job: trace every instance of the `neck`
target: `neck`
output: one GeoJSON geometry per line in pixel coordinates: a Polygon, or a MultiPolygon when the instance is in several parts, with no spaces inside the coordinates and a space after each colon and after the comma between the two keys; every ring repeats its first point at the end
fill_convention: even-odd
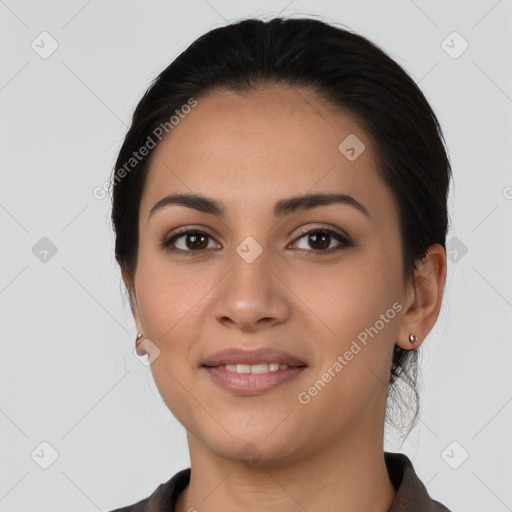
{"type": "Polygon", "coordinates": [[[188,433],[192,472],[189,486],[179,495],[175,508],[176,512],[211,512],[221,510],[225,512],[269,512],[277,510],[284,512],[295,512],[299,510],[338,510],[346,512],[387,512],[396,494],[385,464],[382,439],[375,436],[368,438],[359,431],[341,440],[326,439],[323,446],[316,445],[314,452],[299,459],[280,464],[259,462],[251,467],[241,462],[222,457],[205,447],[199,439],[188,433]]]}

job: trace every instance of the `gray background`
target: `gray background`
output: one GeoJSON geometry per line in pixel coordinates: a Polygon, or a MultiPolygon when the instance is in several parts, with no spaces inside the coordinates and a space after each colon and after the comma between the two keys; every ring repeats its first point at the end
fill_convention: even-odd
{"type": "Polygon", "coordinates": [[[448,278],[444,305],[438,322],[422,348],[422,410],[420,423],[402,446],[393,434],[386,436],[386,450],[406,452],[431,495],[455,511],[512,511],[511,403],[512,251],[512,183],[511,160],[512,90],[511,55],[512,1],[289,1],[188,0],[179,2],[74,0],[65,2],[0,0],[0,68],[1,148],[0,229],[2,247],[0,273],[0,512],[109,510],[142,499],[189,462],[185,432],[160,399],[149,369],[133,355],[135,327],[120,285],[120,274],[114,261],[109,199],[97,200],[92,191],[108,179],[134,107],[153,78],[200,34],[243,16],[313,16],[343,24],[374,41],[400,63],[419,84],[437,113],[446,135],[456,183],[451,190],[448,278]],[[43,59],[41,52],[51,50],[52,38],[59,44],[55,52],[43,59]]]}

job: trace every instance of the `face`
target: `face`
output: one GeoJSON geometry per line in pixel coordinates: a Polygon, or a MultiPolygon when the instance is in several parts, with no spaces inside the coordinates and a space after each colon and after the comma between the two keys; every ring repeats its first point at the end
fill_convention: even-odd
{"type": "Polygon", "coordinates": [[[234,460],[247,450],[256,450],[261,462],[290,461],[355,438],[378,438],[381,434],[389,371],[405,298],[397,205],[390,190],[378,174],[374,150],[367,134],[349,114],[336,112],[311,91],[274,87],[249,93],[217,92],[202,99],[155,149],[140,206],[138,262],[132,288],[137,329],[160,351],[150,366],[157,386],[165,403],[187,430],[196,447],[234,460]],[[268,389],[255,388],[245,394],[223,387],[203,364],[213,353],[232,348],[247,350],[270,348],[290,353],[306,364],[302,369],[278,370],[288,377],[268,389]],[[162,199],[174,194],[204,196],[217,203],[220,211],[169,202],[149,213],[162,199]],[[347,196],[340,202],[282,203],[287,199],[311,194],[347,196]]]}

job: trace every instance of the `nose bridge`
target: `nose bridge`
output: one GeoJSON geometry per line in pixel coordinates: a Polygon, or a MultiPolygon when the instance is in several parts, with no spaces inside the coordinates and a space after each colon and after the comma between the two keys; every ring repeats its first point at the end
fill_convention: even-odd
{"type": "Polygon", "coordinates": [[[214,310],[215,316],[220,322],[229,320],[243,328],[250,328],[262,319],[283,320],[287,313],[286,301],[278,280],[270,269],[271,261],[269,252],[254,239],[247,236],[235,249],[231,254],[228,261],[230,269],[219,291],[214,310]]]}
{"type": "Polygon", "coordinates": [[[240,300],[249,303],[256,302],[262,305],[273,292],[269,289],[272,285],[269,279],[270,272],[268,268],[269,260],[269,252],[258,245],[261,249],[255,246],[255,242],[248,240],[244,240],[235,250],[231,255],[229,264],[231,269],[228,279],[229,283],[227,292],[230,292],[240,300]]]}

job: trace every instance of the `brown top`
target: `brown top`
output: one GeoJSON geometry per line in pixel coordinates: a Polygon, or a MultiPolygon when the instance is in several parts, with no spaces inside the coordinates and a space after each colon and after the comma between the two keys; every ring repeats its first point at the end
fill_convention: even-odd
{"type": "MultiPolygon", "coordinates": [[[[384,452],[385,460],[390,479],[397,491],[395,498],[387,512],[451,512],[444,505],[430,498],[425,487],[416,474],[409,458],[405,455],[400,453],[384,452]]],[[[177,497],[189,483],[191,469],[187,468],[178,472],[168,481],[159,485],[149,497],[129,506],[111,511],[112,512],[175,512],[174,508],[177,497]]]]}

